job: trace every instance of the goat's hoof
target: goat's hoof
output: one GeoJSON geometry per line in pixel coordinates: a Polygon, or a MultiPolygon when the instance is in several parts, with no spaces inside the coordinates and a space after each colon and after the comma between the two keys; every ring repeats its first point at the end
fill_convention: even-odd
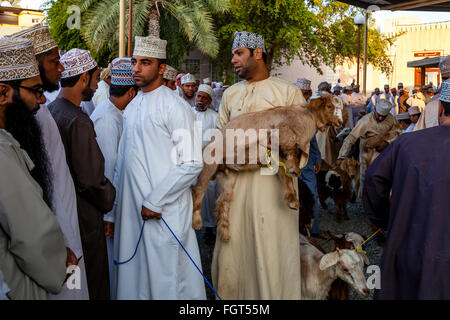
{"type": "Polygon", "coordinates": [[[299,204],[294,203],[290,203],[289,206],[290,209],[297,210],[299,209],[299,204]]]}
{"type": "Polygon", "coordinates": [[[229,232],[224,232],[226,231],[220,233],[220,238],[223,240],[221,241],[227,242],[229,241],[231,237],[229,232]]]}
{"type": "Polygon", "coordinates": [[[200,212],[194,212],[193,216],[192,225],[193,229],[198,230],[200,230],[202,227],[202,220],[200,212]]]}

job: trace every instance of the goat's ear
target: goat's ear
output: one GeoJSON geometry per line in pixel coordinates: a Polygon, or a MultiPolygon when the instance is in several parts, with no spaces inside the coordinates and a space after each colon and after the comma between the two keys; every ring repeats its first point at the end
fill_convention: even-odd
{"type": "Polygon", "coordinates": [[[326,254],[321,258],[319,267],[322,271],[326,269],[335,265],[339,260],[339,254],[336,250],[332,252],[326,254]]]}

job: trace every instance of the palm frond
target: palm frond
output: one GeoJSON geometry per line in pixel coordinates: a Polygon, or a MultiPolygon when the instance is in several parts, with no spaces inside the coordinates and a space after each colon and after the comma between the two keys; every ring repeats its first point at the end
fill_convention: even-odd
{"type": "Polygon", "coordinates": [[[79,0],[81,7],[81,9],[83,12],[87,10],[91,7],[95,5],[100,0],[79,0]]]}
{"type": "Polygon", "coordinates": [[[97,4],[93,9],[86,11],[87,14],[83,17],[83,21],[82,32],[89,45],[96,50],[99,50],[106,41],[110,47],[112,39],[118,37],[114,35],[118,30],[119,21],[120,5],[119,1],[109,0],[105,0],[97,4]]]}
{"type": "Polygon", "coordinates": [[[180,25],[180,31],[185,34],[189,41],[193,43],[199,50],[213,57],[217,55],[219,49],[219,45],[216,37],[214,31],[211,14],[202,1],[199,0],[195,1],[191,1],[189,6],[181,4],[170,3],[166,3],[166,8],[178,21],[180,25]]]}

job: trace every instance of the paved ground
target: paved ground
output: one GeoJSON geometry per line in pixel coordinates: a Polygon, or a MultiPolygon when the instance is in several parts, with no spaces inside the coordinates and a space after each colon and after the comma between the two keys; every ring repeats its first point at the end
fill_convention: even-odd
{"type": "MultiPolygon", "coordinates": [[[[329,231],[334,234],[338,234],[351,231],[359,233],[367,237],[371,235],[372,232],[368,224],[368,220],[364,214],[361,202],[359,201],[353,204],[351,203],[347,204],[348,214],[351,220],[347,221],[343,220],[341,222],[337,222],[335,218],[336,209],[332,200],[328,198],[327,203],[330,212],[328,212],[319,207],[319,225],[322,232],[329,231]]],[[[204,243],[203,237],[204,229],[196,232],[200,250],[202,261],[203,272],[211,284],[211,265],[214,247],[204,243]]],[[[380,259],[383,251],[382,247],[378,245],[376,241],[372,241],[365,248],[371,265],[380,265],[380,259]]],[[[373,290],[367,299],[360,296],[351,289],[350,296],[350,300],[369,300],[373,299],[373,290]]],[[[205,283],[207,292],[207,298],[211,300],[215,299],[215,296],[212,290],[205,283]]],[[[331,241],[321,240],[320,241],[325,250],[329,250],[331,246],[331,241]]],[[[369,275],[366,272],[366,279],[369,275]]]]}

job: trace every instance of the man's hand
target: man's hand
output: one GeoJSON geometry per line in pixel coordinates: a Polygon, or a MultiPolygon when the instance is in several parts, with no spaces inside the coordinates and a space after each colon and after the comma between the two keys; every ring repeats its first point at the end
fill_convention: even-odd
{"type": "Polygon", "coordinates": [[[105,221],[104,224],[105,232],[105,236],[107,239],[111,239],[114,238],[114,223],[105,221]]]}
{"type": "Polygon", "coordinates": [[[143,219],[144,220],[155,219],[161,219],[162,215],[163,214],[159,213],[153,211],[149,209],[144,206],[142,206],[141,215],[143,219]]]}
{"type": "Polygon", "coordinates": [[[380,145],[375,148],[376,150],[376,151],[381,153],[389,144],[387,141],[382,141],[380,145]]]}
{"type": "Polygon", "coordinates": [[[74,253],[70,248],[66,247],[67,255],[66,263],[66,267],[69,267],[71,265],[78,265],[78,263],[79,261],[74,253]]]}
{"type": "Polygon", "coordinates": [[[320,171],[321,167],[321,163],[317,163],[316,165],[315,163],[315,174],[316,174],[320,171]]]}

